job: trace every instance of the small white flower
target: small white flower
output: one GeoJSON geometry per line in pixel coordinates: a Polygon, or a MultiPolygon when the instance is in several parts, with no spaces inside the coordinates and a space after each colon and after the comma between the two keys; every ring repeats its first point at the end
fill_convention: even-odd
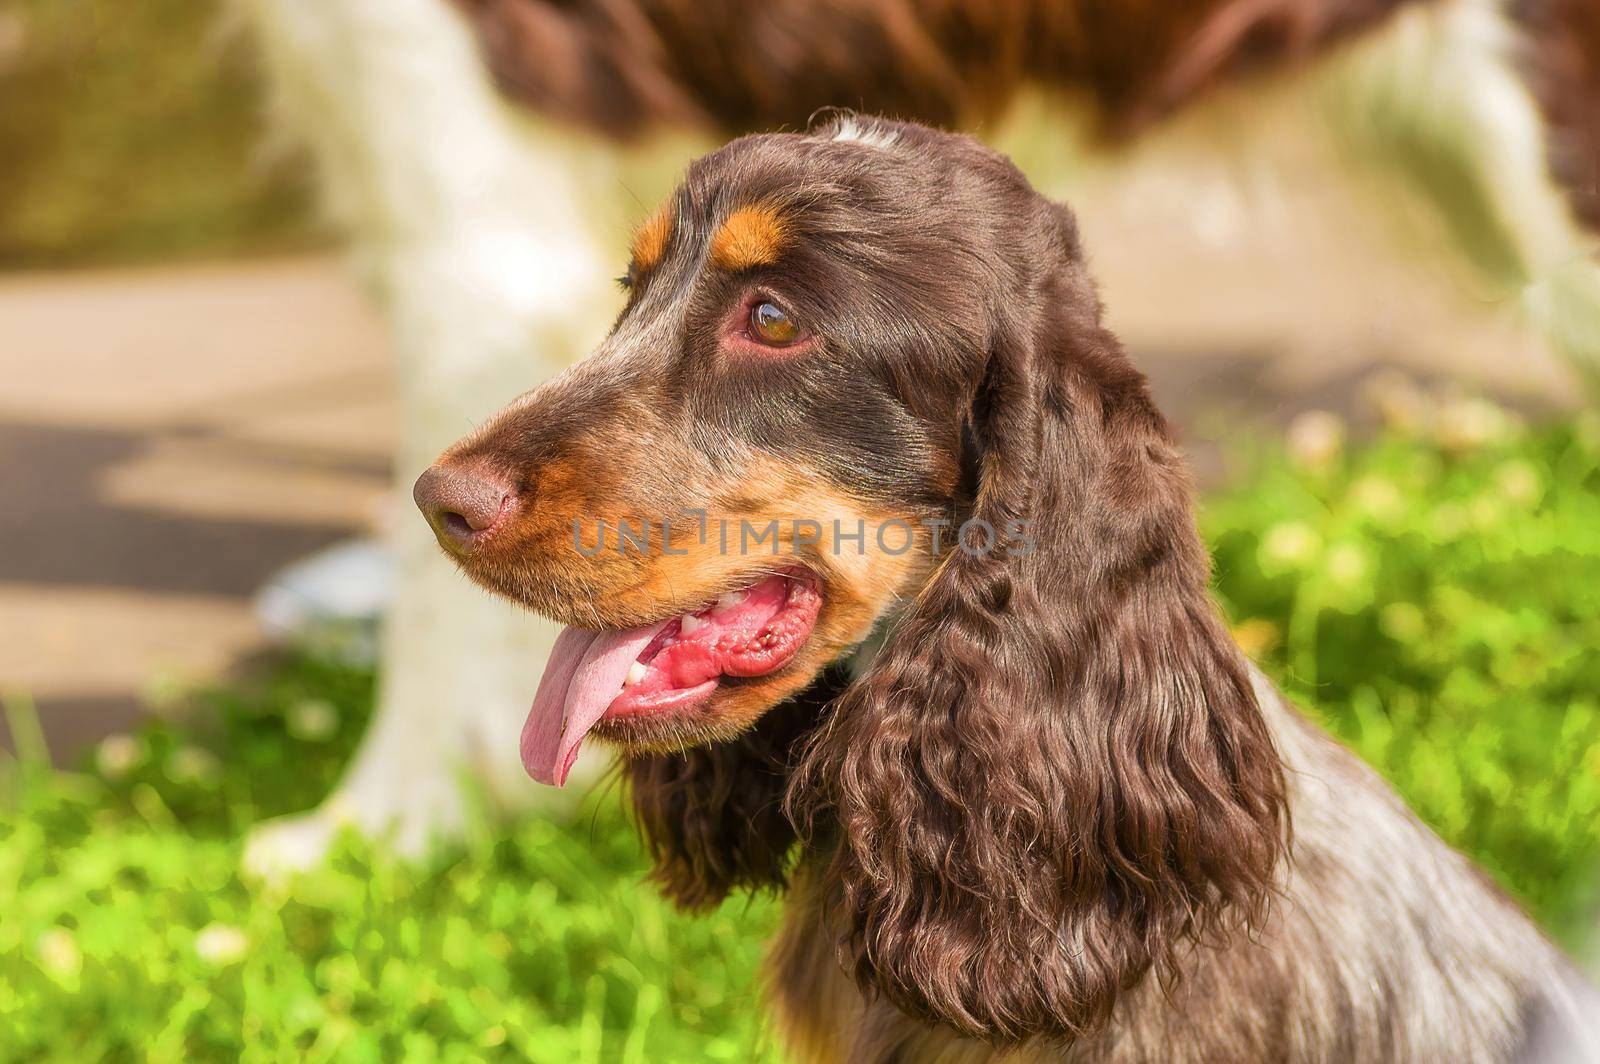
{"type": "Polygon", "coordinates": [[[249,941],[244,931],[231,925],[210,923],[198,933],[195,940],[195,952],[200,959],[208,964],[219,967],[230,965],[243,959],[249,947],[249,941]]]}
{"type": "Polygon", "coordinates": [[[1501,499],[1486,494],[1474,500],[1469,509],[1471,524],[1477,529],[1490,529],[1504,520],[1504,505],[1501,499]]]}
{"type": "Polygon", "coordinates": [[[1287,450],[1291,460],[1300,469],[1311,472],[1327,471],[1338,459],[1343,451],[1347,428],[1342,419],[1329,411],[1313,410],[1297,416],[1289,425],[1286,435],[1287,450]]]}
{"type": "Polygon", "coordinates": [[[215,756],[202,748],[191,746],[184,746],[173,752],[168,761],[168,774],[176,782],[199,782],[215,778],[219,770],[219,763],[215,756]]]}
{"type": "Polygon", "coordinates": [[[1492,402],[1479,398],[1462,398],[1450,402],[1441,408],[1435,421],[1434,432],[1437,442],[1448,450],[1459,452],[1473,450],[1504,439],[1509,433],[1512,426],[1511,418],[1504,410],[1492,402]]]}
{"type": "Polygon", "coordinates": [[[1423,425],[1429,414],[1427,397],[1408,376],[1396,370],[1386,370],[1373,375],[1366,383],[1364,388],[1367,398],[1389,429],[1405,432],[1415,431],[1423,425]]]}
{"type": "Polygon", "coordinates": [[[1273,526],[1264,536],[1259,549],[1259,557],[1264,569],[1271,571],[1280,571],[1304,566],[1315,558],[1321,547],[1321,541],[1316,531],[1303,522],[1291,521],[1273,526]]]}
{"type": "Polygon", "coordinates": [[[74,936],[70,931],[62,928],[54,928],[41,935],[37,945],[37,951],[41,966],[52,975],[58,978],[73,978],[81,971],[82,957],[74,936]]]}
{"type": "Polygon", "coordinates": [[[1332,548],[1327,555],[1325,565],[1327,576],[1333,583],[1346,586],[1355,584],[1364,578],[1368,570],[1368,560],[1366,554],[1360,547],[1353,544],[1341,544],[1332,548]]]}
{"type": "Polygon", "coordinates": [[[1431,516],[1431,526],[1434,535],[1442,539],[1454,539],[1462,535],[1470,525],[1470,516],[1466,508],[1459,503],[1447,502],[1439,505],[1431,516]]]}
{"type": "Polygon", "coordinates": [[[1405,499],[1398,487],[1391,480],[1376,474],[1370,474],[1357,481],[1351,488],[1352,503],[1359,512],[1377,521],[1388,521],[1398,517],[1404,508],[1405,499]]]}
{"type": "Polygon", "coordinates": [[[1236,644],[1249,656],[1257,659],[1281,642],[1281,633],[1273,622],[1260,618],[1250,618],[1231,628],[1236,644]]]}
{"type": "Polygon", "coordinates": [[[1510,460],[1501,464],[1496,471],[1495,480],[1502,494],[1511,502],[1527,504],[1537,500],[1542,493],[1542,485],[1540,475],[1532,464],[1524,460],[1510,460]]]}
{"type": "Polygon", "coordinates": [[[124,776],[138,765],[144,756],[142,744],[131,736],[119,734],[106,737],[96,746],[95,761],[100,772],[109,779],[117,779],[124,776]]]}
{"type": "Polygon", "coordinates": [[[1421,638],[1426,632],[1426,619],[1422,610],[1412,603],[1404,602],[1395,602],[1383,607],[1379,615],[1380,628],[1391,638],[1399,642],[1413,642],[1421,638]]]}
{"type": "Polygon", "coordinates": [[[286,721],[287,729],[292,737],[303,741],[314,742],[325,741],[336,734],[339,726],[338,711],[329,703],[323,700],[311,699],[298,702],[289,709],[286,721]]]}

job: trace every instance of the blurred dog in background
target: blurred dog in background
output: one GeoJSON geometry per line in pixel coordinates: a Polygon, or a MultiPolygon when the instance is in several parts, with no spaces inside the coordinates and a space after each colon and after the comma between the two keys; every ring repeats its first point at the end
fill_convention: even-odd
{"type": "MultiPolygon", "coordinates": [[[[709,134],[804,125],[816,109],[845,106],[965,128],[1003,114],[1020,92],[1035,87],[1073,100],[1091,142],[1110,152],[1142,140],[1176,112],[1232,107],[1316,88],[1329,104],[1316,112],[1356,161],[1408,187],[1433,208],[1464,258],[1517,302],[1553,346],[1589,376],[1600,363],[1600,274],[1590,228],[1600,222],[1600,4],[1578,0],[792,0],[240,0],[260,33],[287,129],[310,145],[332,208],[353,234],[358,263],[384,300],[395,333],[405,423],[396,479],[407,486],[445,445],[503,401],[573,362],[617,311],[605,251],[632,220],[618,185],[659,187],[709,134]]],[[[384,640],[385,670],[377,718],[343,786],[317,814],[278,825],[256,840],[255,861],[314,860],[337,825],[351,821],[411,849],[459,824],[463,807],[456,776],[462,767],[507,802],[530,790],[503,738],[517,729],[554,630],[474,593],[436,556],[428,530],[411,521],[398,531],[400,577],[384,640]]]]}

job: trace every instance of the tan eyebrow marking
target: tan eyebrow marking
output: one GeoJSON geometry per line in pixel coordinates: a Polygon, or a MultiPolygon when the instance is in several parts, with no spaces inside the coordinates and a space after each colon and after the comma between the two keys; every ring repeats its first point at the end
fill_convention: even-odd
{"type": "Polygon", "coordinates": [[[647,271],[660,261],[673,230],[673,219],[669,203],[658,208],[641,226],[634,237],[631,250],[633,265],[638,272],[647,271]]]}
{"type": "Polygon", "coordinates": [[[776,261],[792,235],[790,225],[777,208],[769,205],[755,205],[738,208],[724,222],[713,237],[710,246],[711,263],[722,269],[734,271],[770,264],[776,261]]]}

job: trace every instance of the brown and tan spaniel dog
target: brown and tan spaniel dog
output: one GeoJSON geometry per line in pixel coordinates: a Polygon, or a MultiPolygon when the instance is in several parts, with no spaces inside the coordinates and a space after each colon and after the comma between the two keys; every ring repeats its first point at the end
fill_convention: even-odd
{"type": "Polygon", "coordinates": [[[617,745],[663,890],[686,908],[710,907],[736,889],[786,889],[788,918],[771,957],[772,999],[797,1057],[825,1061],[1133,1060],[1494,1061],[1538,1058],[1582,1036],[1588,989],[1510,901],[1414,818],[1371,771],[1300,717],[1244,659],[1211,601],[1185,462],[1139,373],[1104,326],[1071,213],[1038,195],[1007,160],[966,137],[842,115],[807,133],[747,137],[702,159],[634,241],[626,308],[597,352],[452,447],[418,483],[416,496],[443,544],[475,582],[566,623],[523,733],[523,760],[534,778],[558,785],[589,737],[617,745]]]}

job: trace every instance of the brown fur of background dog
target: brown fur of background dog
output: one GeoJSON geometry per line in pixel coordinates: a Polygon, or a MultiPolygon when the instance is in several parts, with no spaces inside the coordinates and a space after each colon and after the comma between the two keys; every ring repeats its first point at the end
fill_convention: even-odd
{"type": "MultiPolygon", "coordinates": [[[[455,0],[470,14],[491,69],[507,93],[541,112],[617,136],[630,137],[664,125],[701,125],[727,132],[803,127],[820,106],[841,106],[947,126],[966,126],[998,115],[1020,88],[1031,83],[1062,89],[1087,102],[1102,138],[1121,142],[1223,83],[1304,63],[1391,19],[1402,8],[1438,4],[1442,0],[773,0],[757,4],[741,0],[455,0]]],[[[1600,227],[1600,6],[1589,0],[1510,0],[1507,13],[1523,37],[1522,70],[1546,114],[1552,171],[1587,224],[1600,227]]]]}

